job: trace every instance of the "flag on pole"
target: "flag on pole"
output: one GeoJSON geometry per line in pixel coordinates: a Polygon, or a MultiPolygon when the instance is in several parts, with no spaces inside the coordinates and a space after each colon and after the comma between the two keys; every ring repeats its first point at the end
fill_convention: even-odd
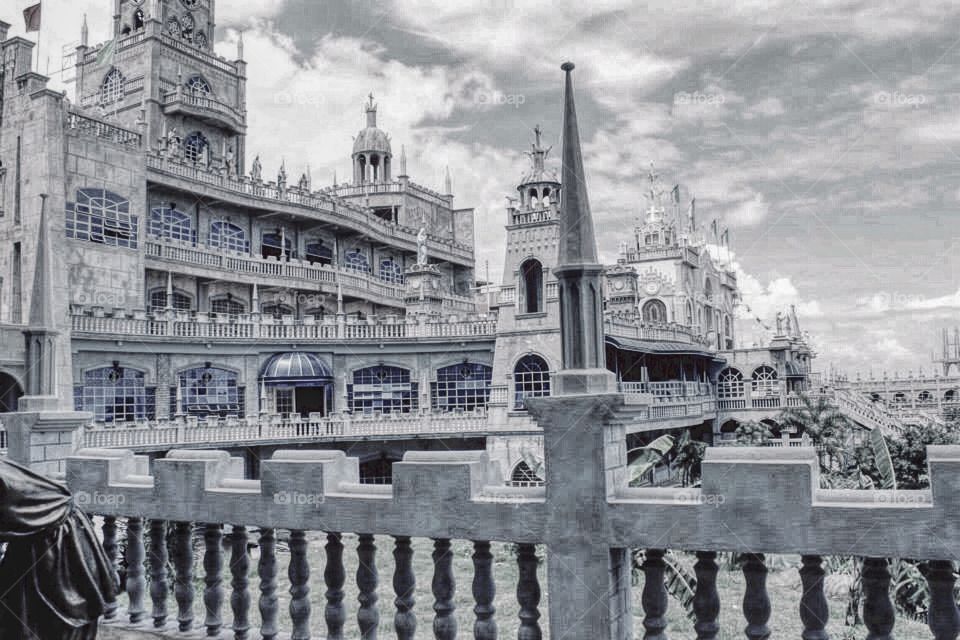
{"type": "Polygon", "coordinates": [[[103,45],[97,55],[95,64],[97,66],[112,65],[115,56],[116,46],[116,39],[112,39],[103,45]]]}
{"type": "Polygon", "coordinates": [[[23,10],[23,14],[25,23],[25,32],[39,32],[41,27],[41,3],[38,3],[23,10]]]}

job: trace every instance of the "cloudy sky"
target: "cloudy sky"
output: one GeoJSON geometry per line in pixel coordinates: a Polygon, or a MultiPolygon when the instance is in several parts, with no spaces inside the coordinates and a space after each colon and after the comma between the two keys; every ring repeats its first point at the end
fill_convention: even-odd
{"type": "MultiPolygon", "coordinates": [[[[270,174],[284,157],[289,168],[311,166],[315,184],[349,176],[351,138],[361,126],[363,97],[373,91],[380,106],[379,124],[392,135],[395,153],[405,144],[413,180],[439,189],[445,165],[451,168],[457,205],[476,207],[480,276],[487,261],[494,280],[502,270],[504,203],[525,168],[531,127],[540,122],[549,141],[559,147],[561,61],[573,59],[590,192],[602,253],[609,262],[642,209],[645,174],[652,160],[668,184],[682,183],[696,199],[699,220],[729,226],[745,301],[769,325],[776,310],[795,303],[820,355],[820,369],[832,364],[849,372],[929,368],[941,327],[960,323],[960,245],[956,228],[960,191],[960,6],[933,0],[738,1],[673,0],[643,3],[628,0],[562,1],[481,0],[474,2],[406,1],[218,0],[217,52],[233,59],[239,30],[243,31],[249,71],[250,152],[259,152],[270,174]]],[[[107,38],[112,0],[45,1],[42,62],[56,74],[61,46],[77,42],[81,14],[88,13],[92,42],[107,38]]],[[[748,344],[759,336],[760,326],[744,311],[739,333],[748,344]]],[[[4,8],[0,15],[22,32],[20,12],[4,8]]]]}

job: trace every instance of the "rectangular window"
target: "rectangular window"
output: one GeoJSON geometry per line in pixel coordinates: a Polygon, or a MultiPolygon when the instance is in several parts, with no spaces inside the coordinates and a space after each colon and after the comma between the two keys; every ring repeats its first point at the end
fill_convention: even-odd
{"type": "Polygon", "coordinates": [[[11,287],[12,285],[11,304],[11,323],[18,324],[22,322],[22,264],[21,242],[16,242],[13,246],[11,287]]]}
{"type": "Polygon", "coordinates": [[[280,414],[286,417],[290,415],[293,411],[293,388],[284,388],[282,389],[276,389],[275,393],[276,405],[276,413],[280,414]]]}

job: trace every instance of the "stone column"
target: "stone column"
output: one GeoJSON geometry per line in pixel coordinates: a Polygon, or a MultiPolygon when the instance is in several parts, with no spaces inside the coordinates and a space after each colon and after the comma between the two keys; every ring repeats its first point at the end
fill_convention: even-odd
{"type": "Polygon", "coordinates": [[[4,425],[8,434],[8,454],[10,459],[44,475],[58,475],[64,473],[66,458],[83,447],[83,428],[94,418],[91,413],[59,410],[57,397],[24,397],[19,398],[19,412],[4,414],[4,425]]]}
{"type": "MultiPolygon", "coordinates": [[[[564,531],[564,535],[547,539],[549,583],[567,587],[550,593],[549,622],[551,637],[560,637],[626,640],[632,638],[631,566],[629,548],[607,548],[605,541],[609,539],[607,501],[617,487],[626,484],[626,434],[624,426],[607,425],[607,419],[623,401],[619,394],[597,393],[592,395],[574,395],[528,399],[526,404],[544,431],[547,512],[549,517],[545,531],[564,531]],[[575,533],[570,535],[569,522],[580,523],[575,533]],[[583,457],[585,452],[594,452],[596,457],[588,462],[583,457]]],[[[600,371],[596,380],[578,382],[587,387],[600,388],[604,385],[600,371]]]]}

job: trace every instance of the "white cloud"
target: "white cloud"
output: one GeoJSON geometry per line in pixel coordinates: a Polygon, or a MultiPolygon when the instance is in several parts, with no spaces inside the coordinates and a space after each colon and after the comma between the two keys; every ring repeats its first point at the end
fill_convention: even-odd
{"type": "Polygon", "coordinates": [[[785,113],[784,105],[778,97],[769,96],[747,107],[743,112],[742,117],[746,120],[763,117],[775,117],[785,113]]]}
{"type": "Polygon", "coordinates": [[[742,201],[729,210],[726,215],[725,220],[734,226],[751,226],[759,223],[766,219],[769,213],[769,206],[764,197],[763,194],[757,193],[751,199],[742,201]]]}

